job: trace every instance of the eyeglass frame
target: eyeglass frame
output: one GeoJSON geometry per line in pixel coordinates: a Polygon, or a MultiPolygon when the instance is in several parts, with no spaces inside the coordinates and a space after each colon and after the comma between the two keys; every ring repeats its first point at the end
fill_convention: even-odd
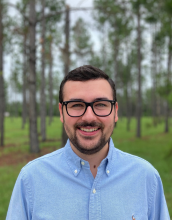
{"type": "Polygon", "coordinates": [[[87,102],[78,100],[74,100],[61,102],[63,108],[64,104],[66,106],[66,110],[67,114],[71,117],[80,117],[84,115],[89,105],[91,107],[94,114],[99,117],[106,117],[110,115],[112,113],[113,105],[115,106],[115,105],[117,101],[116,100],[112,100],[102,99],[101,100],[97,100],[92,102],[87,102]],[[99,102],[100,101],[107,101],[111,103],[111,110],[109,114],[107,115],[102,115],[104,116],[98,115],[96,114],[94,110],[93,105],[95,102],[99,102]],[[68,103],[72,103],[70,102],[80,102],[85,104],[86,105],[85,110],[83,114],[78,116],[72,116],[68,113],[67,106],[68,103]]]}

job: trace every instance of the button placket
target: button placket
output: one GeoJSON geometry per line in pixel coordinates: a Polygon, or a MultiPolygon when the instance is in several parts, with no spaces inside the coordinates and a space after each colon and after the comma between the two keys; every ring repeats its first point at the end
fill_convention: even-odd
{"type": "Polygon", "coordinates": [[[102,168],[100,171],[99,169],[93,183],[90,194],[89,209],[89,220],[100,220],[101,218],[101,198],[100,194],[101,196],[100,187],[101,181],[101,177],[104,171],[103,170],[102,168]]]}

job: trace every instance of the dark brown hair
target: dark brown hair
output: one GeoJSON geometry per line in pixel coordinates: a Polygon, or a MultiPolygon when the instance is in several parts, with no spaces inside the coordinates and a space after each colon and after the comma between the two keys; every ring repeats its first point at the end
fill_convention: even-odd
{"type": "Polygon", "coordinates": [[[97,68],[90,65],[86,65],[79,67],[71,71],[66,75],[62,81],[60,86],[59,97],[59,102],[62,103],[63,101],[63,92],[64,84],[68,81],[85,81],[99,79],[104,79],[108,81],[112,89],[113,93],[113,100],[117,101],[116,97],[116,93],[115,84],[111,78],[109,78],[109,76],[101,70],[97,68]]]}

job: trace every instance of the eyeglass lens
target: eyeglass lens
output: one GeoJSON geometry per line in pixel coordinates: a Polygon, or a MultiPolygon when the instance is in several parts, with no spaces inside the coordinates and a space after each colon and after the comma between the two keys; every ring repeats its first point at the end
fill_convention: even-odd
{"type": "MultiPolygon", "coordinates": [[[[95,113],[96,114],[100,116],[105,116],[109,114],[110,114],[111,110],[111,102],[107,101],[98,101],[93,103],[93,109],[95,113]]],[[[75,102],[69,102],[67,105],[67,110],[69,115],[74,116],[80,116],[84,113],[86,108],[86,104],[83,102],[77,102],[73,101],[75,102]]]]}

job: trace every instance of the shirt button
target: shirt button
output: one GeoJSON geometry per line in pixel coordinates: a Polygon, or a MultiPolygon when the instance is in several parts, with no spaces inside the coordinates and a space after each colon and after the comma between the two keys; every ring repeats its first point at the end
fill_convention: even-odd
{"type": "Polygon", "coordinates": [[[84,165],[86,164],[82,161],[81,164],[84,165]]]}
{"type": "Polygon", "coordinates": [[[96,192],[96,190],[94,188],[93,191],[94,195],[96,192]]]}
{"type": "Polygon", "coordinates": [[[77,173],[79,171],[76,170],[73,172],[77,173]]]}
{"type": "Polygon", "coordinates": [[[110,172],[109,170],[106,171],[108,175],[110,172]]]}

